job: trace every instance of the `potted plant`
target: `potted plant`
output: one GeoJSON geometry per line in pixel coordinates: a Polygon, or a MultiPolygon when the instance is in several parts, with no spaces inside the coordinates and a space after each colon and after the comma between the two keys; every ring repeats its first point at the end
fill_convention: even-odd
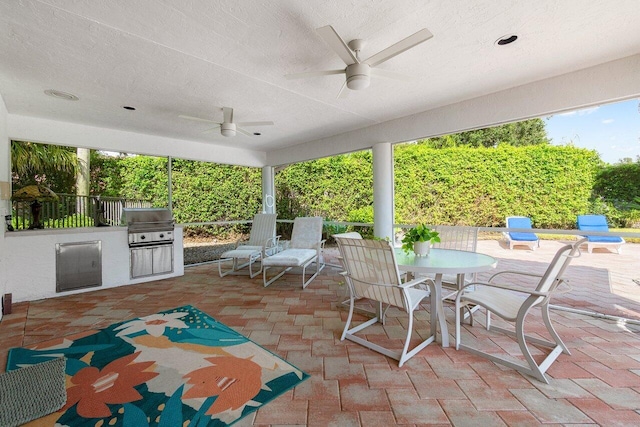
{"type": "Polygon", "coordinates": [[[429,252],[431,244],[434,243],[440,242],[439,232],[431,229],[424,224],[419,224],[415,227],[407,231],[402,240],[402,249],[407,253],[414,251],[419,256],[427,256],[429,252]]]}

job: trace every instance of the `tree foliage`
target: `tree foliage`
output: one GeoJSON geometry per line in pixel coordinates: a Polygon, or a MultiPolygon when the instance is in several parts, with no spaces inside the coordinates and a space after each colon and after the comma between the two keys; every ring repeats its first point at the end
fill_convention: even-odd
{"type": "Polygon", "coordinates": [[[595,195],[604,199],[617,202],[626,203],[635,202],[640,196],[640,162],[634,163],[623,163],[606,166],[597,174],[593,189],[595,195]]]}
{"type": "Polygon", "coordinates": [[[420,140],[418,144],[425,145],[432,148],[470,147],[474,148],[483,147],[496,147],[504,144],[516,147],[544,144],[548,144],[549,140],[546,134],[545,125],[542,119],[537,118],[518,122],[505,124],[489,128],[487,128],[420,140]]]}
{"type": "Polygon", "coordinates": [[[12,178],[14,190],[32,184],[45,184],[55,192],[62,192],[73,191],[77,164],[75,149],[61,146],[35,143],[26,141],[11,141],[11,148],[12,178]]]}

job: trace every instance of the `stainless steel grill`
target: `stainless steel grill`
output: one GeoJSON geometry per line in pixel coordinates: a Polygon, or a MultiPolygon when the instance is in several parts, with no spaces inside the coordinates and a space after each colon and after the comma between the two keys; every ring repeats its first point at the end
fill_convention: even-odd
{"type": "Polygon", "coordinates": [[[171,243],[174,239],[174,222],[170,210],[162,208],[124,208],[122,215],[122,222],[128,226],[128,241],[130,247],[150,246],[155,245],[171,243]]]}
{"type": "Polygon", "coordinates": [[[128,242],[130,250],[130,277],[135,278],[173,272],[174,221],[170,210],[161,208],[124,208],[122,215],[122,221],[128,228],[128,242]]]}

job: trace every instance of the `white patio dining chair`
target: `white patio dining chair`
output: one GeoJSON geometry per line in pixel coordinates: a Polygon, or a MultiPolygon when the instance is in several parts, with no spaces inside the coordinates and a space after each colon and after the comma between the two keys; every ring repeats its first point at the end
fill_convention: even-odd
{"type": "Polygon", "coordinates": [[[350,295],[350,305],[348,317],[340,340],[347,339],[399,361],[400,368],[409,359],[435,340],[435,335],[431,335],[411,350],[409,348],[411,337],[413,331],[414,311],[418,309],[422,300],[430,295],[428,291],[415,287],[426,282],[435,296],[434,282],[428,278],[421,278],[402,283],[395,258],[395,254],[390,242],[336,237],[343,258],[350,295]],[[403,309],[408,315],[407,334],[401,351],[392,350],[381,346],[355,334],[380,321],[384,326],[384,319],[387,309],[392,306],[403,309]],[[366,298],[376,303],[380,303],[386,306],[376,317],[352,327],[355,300],[366,298]]]}
{"type": "Polygon", "coordinates": [[[220,278],[235,272],[241,269],[248,266],[249,276],[252,278],[258,275],[262,270],[262,263],[258,271],[253,272],[252,266],[256,262],[276,253],[278,249],[278,243],[280,236],[276,236],[276,214],[256,214],[253,220],[249,240],[245,242],[241,242],[237,244],[236,248],[225,252],[221,255],[218,263],[218,267],[220,278]],[[223,262],[232,260],[232,265],[230,270],[223,271],[222,266],[223,262]]]}
{"type": "MultiPolygon", "coordinates": [[[[338,258],[342,266],[343,270],[342,274],[345,278],[342,294],[338,296],[340,300],[339,304],[345,306],[349,304],[350,300],[350,293],[349,286],[347,283],[349,279],[346,273],[346,267],[344,263],[344,257],[341,251],[341,247],[338,246],[339,253],[338,258]]],[[[363,239],[362,235],[358,232],[347,232],[331,235],[335,239],[340,238],[363,239]]],[[[358,308],[356,308],[357,312],[362,314],[371,316],[371,315],[375,316],[377,314],[375,312],[358,308]]]]}
{"type": "Polygon", "coordinates": [[[528,273],[513,271],[505,271],[494,274],[488,282],[478,282],[465,285],[456,298],[456,318],[455,322],[456,334],[456,349],[462,349],[530,375],[543,382],[548,383],[545,372],[561,353],[571,354],[553,327],[549,314],[549,301],[560,284],[564,282],[563,274],[572,260],[580,256],[579,246],[586,240],[582,239],[572,245],[566,245],[558,250],[543,276],[528,273]],[[472,305],[481,306],[487,310],[486,327],[488,331],[495,330],[516,338],[526,363],[516,359],[512,360],[482,351],[478,349],[461,343],[461,308],[472,305]],[[540,307],[544,323],[552,341],[526,335],[524,331],[527,316],[533,307],[540,307]],[[518,286],[495,283],[495,279],[509,275],[519,275],[539,278],[537,286],[532,290],[518,286]],[[529,348],[529,343],[541,347],[546,347],[552,349],[539,364],[533,357],[529,348]],[[513,324],[513,328],[508,329],[491,325],[491,313],[498,316],[505,321],[513,324]],[[475,292],[467,292],[466,288],[477,285],[475,292]]]}
{"type": "MultiPolygon", "coordinates": [[[[439,233],[440,241],[432,245],[436,248],[458,250],[472,252],[477,252],[478,227],[462,226],[448,226],[440,225],[433,228],[439,233]]],[[[442,279],[443,291],[443,299],[453,299],[461,287],[463,283],[459,283],[457,275],[444,274],[442,279]],[[445,292],[448,288],[452,292],[445,292]]],[[[471,277],[464,276],[464,281],[468,283],[476,280],[476,274],[471,277]]]]}
{"type": "Polygon", "coordinates": [[[319,217],[299,217],[295,218],[291,238],[288,247],[284,250],[262,260],[263,270],[263,278],[264,286],[267,287],[287,272],[293,268],[298,267],[302,267],[302,285],[303,289],[314,279],[325,266],[322,252],[325,242],[322,238],[323,218],[319,217]],[[306,269],[314,262],[317,268],[314,273],[305,281],[306,269]],[[271,268],[282,268],[282,270],[274,276],[268,279],[267,271],[271,268]]]}

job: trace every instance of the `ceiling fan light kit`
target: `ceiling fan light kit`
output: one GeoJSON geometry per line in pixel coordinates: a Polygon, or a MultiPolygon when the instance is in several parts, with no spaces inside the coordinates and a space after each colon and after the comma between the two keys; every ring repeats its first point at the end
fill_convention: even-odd
{"type": "Polygon", "coordinates": [[[348,88],[352,90],[359,90],[367,88],[370,84],[370,75],[371,67],[367,64],[361,63],[351,64],[352,65],[347,66],[346,71],[346,83],[348,88]]]}
{"type": "Polygon", "coordinates": [[[222,123],[221,126],[221,134],[226,137],[232,137],[236,135],[236,124],[232,123],[222,123]]]}

